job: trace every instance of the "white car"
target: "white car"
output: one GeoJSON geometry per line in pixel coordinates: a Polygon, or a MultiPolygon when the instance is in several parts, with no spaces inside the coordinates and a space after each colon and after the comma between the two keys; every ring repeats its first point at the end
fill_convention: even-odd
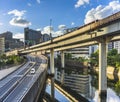
{"type": "Polygon", "coordinates": [[[30,71],[31,74],[34,74],[35,73],[35,69],[33,67],[30,71]]]}

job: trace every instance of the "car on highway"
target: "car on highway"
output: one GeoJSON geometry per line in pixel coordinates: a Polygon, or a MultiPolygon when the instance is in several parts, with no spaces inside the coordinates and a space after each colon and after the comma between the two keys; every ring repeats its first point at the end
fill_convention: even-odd
{"type": "Polygon", "coordinates": [[[34,74],[35,72],[35,68],[32,68],[30,71],[31,74],[34,74]]]}

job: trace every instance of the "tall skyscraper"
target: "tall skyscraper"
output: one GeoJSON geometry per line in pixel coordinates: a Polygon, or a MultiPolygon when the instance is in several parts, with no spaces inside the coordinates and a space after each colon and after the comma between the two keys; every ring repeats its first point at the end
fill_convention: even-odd
{"type": "Polygon", "coordinates": [[[24,37],[25,45],[27,46],[31,46],[37,44],[39,44],[42,40],[42,36],[41,31],[38,31],[30,29],[27,27],[28,28],[24,28],[24,37]]]}
{"type": "Polygon", "coordinates": [[[114,48],[117,49],[119,54],[120,54],[120,41],[115,41],[114,44],[114,48]]]}
{"type": "Polygon", "coordinates": [[[12,36],[12,32],[6,31],[8,32],[5,32],[1,34],[0,35],[1,42],[0,46],[5,48],[2,48],[2,51],[9,51],[9,50],[18,48],[23,47],[24,43],[23,45],[23,42],[18,39],[13,39],[12,36]]]}
{"type": "Polygon", "coordinates": [[[0,54],[4,52],[5,50],[5,41],[4,37],[1,37],[0,40],[0,54]]]}

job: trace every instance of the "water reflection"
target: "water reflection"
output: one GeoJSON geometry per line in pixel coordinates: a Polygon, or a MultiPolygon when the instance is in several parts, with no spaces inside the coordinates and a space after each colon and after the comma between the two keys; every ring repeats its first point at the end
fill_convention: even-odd
{"type": "MultiPolygon", "coordinates": [[[[60,94],[60,90],[59,92],[56,88],[55,91],[55,98],[60,102],[68,102],[70,101],[66,98],[68,97],[65,97],[61,92],[60,94]]],[[[46,91],[49,95],[51,92],[51,88],[50,84],[47,84],[46,91]]]]}
{"type": "MultiPolygon", "coordinates": [[[[105,102],[120,102],[120,99],[116,94],[111,88],[108,88],[107,91],[107,101],[105,102]]],[[[93,100],[91,101],[94,102],[98,102],[98,91],[95,91],[95,96],[93,100]]]]}
{"type": "MultiPolygon", "coordinates": [[[[108,85],[108,87],[111,87],[107,89],[107,98],[106,102],[120,102],[120,97],[117,95],[120,95],[120,71],[117,72],[117,73],[113,70],[112,72],[110,68],[109,67],[110,71],[108,71],[107,76],[109,80],[107,81],[108,85]],[[118,81],[119,78],[119,83],[118,81]]],[[[92,89],[92,87],[90,88],[91,90],[90,89],[91,96],[90,94],[89,100],[91,100],[91,102],[98,102],[98,97],[99,99],[98,95],[98,91],[92,89]]],[[[96,87],[97,90],[98,86],[98,74],[94,72],[91,73],[92,80],[91,78],[92,82],[92,86],[96,87]]],[[[56,74],[56,78],[57,80],[59,79],[57,79],[58,75],[61,75],[56,73],[58,72],[56,71],[55,70],[56,74]]],[[[59,77],[60,79],[61,79],[61,77],[59,77]]],[[[59,80],[59,82],[60,81],[62,80],[59,80]]],[[[77,72],[76,74],[78,74],[77,72]]]]}

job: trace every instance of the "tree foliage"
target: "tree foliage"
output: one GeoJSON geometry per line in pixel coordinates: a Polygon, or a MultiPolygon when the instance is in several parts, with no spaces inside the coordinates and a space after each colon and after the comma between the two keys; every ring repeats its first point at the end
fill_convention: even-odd
{"type": "MultiPolygon", "coordinates": [[[[119,68],[120,68],[120,54],[117,53],[119,52],[115,49],[113,49],[109,51],[107,55],[107,64],[114,67],[119,68]]],[[[98,66],[99,64],[99,50],[97,50],[97,51],[91,54],[90,59],[92,65],[94,66],[98,66]]]]}
{"type": "Polygon", "coordinates": [[[65,56],[66,59],[72,59],[72,54],[70,53],[66,53],[65,56]]]}
{"type": "Polygon", "coordinates": [[[120,81],[118,81],[115,85],[115,90],[119,96],[120,94],[120,81]]]}
{"type": "Polygon", "coordinates": [[[99,50],[95,51],[97,52],[92,53],[90,57],[90,61],[93,66],[98,66],[99,61],[98,63],[99,55],[99,50]]]}
{"type": "Polygon", "coordinates": [[[8,65],[15,64],[17,65],[18,64],[22,63],[24,61],[23,57],[18,56],[14,55],[10,56],[5,56],[7,55],[3,54],[1,55],[0,56],[0,66],[8,65]]]}
{"type": "Polygon", "coordinates": [[[119,52],[115,49],[112,49],[112,50],[108,52],[107,61],[108,65],[118,68],[120,67],[120,54],[117,53],[119,52]]]}

